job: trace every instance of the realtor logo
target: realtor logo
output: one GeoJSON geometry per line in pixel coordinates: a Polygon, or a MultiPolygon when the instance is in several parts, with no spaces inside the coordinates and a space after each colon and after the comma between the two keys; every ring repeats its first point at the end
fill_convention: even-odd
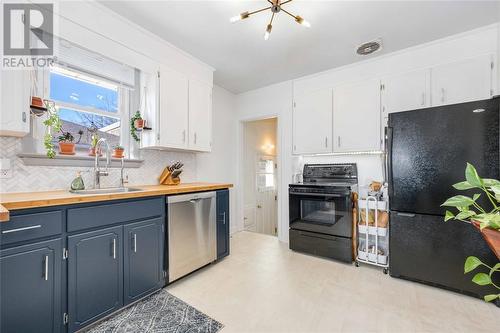
{"type": "Polygon", "coordinates": [[[50,56],[54,53],[53,30],[54,26],[53,15],[53,4],[46,3],[44,4],[27,4],[9,3],[3,5],[3,22],[4,34],[3,39],[4,43],[3,48],[3,52],[4,56],[50,56]]]}

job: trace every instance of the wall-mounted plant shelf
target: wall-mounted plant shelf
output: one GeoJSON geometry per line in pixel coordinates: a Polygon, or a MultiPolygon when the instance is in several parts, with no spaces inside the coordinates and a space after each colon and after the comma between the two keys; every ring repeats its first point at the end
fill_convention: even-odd
{"type": "MultiPolygon", "coordinates": [[[[57,155],[53,158],[49,158],[44,154],[33,154],[24,153],[16,155],[22,160],[25,165],[32,166],[57,166],[80,167],[94,167],[95,157],[80,155],[65,156],[63,155],[57,155]]],[[[124,159],[124,166],[127,168],[139,168],[145,160],[137,159],[124,159]]],[[[121,159],[111,158],[111,163],[110,167],[115,168],[121,168],[121,159]]],[[[105,166],[106,157],[103,155],[100,159],[100,165],[105,166]]]]}

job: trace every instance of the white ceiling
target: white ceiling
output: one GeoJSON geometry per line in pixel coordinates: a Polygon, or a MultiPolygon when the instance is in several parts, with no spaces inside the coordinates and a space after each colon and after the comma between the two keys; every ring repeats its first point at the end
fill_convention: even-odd
{"type": "Polygon", "coordinates": [[[270,16],[270,12],[263,12],[234,24],[229,23],[229,18],[243,11],[258,9],[267,6],[266,0],[236,1],[100,1],[106,6],[212,66],[216,68],[215,83],[233,92],[238,93],[355,62],[367,58],[356,55],[355,50],[360,43],[382,37],[384,48],[377,56],[499,21],[500,2],[496,1],[295,1],[285,5],[286,9],[307,19],[313,25],[308,29],[299,25],[282,12],[275,18],[271,38],[265,42],[263,38],[264,31],[270,16]]]}

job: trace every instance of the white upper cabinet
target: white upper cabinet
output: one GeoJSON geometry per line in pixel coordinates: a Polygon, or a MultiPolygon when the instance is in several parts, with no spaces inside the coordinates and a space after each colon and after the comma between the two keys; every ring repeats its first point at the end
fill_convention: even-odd
{"type": "Polygon", "coordinates": [[[478,57],[438,66],[431,68],[432,105],[435,106],[459,103],[490,98],[493,94],[492,79],[492,55],[484,55],[478,57]]]}
{"type": "Polygon", "coordinates": [[[30,72],[26,70],[0,70],[1,93],[0,100],[0,136],[12,136],[21,137],[27,135],[30,131],[30,90],[31,86],[30,79],[30,72]]]}
{"type": "MultiPolygon", "coordinates": [[[[148,80],[148,91],[154,92],[150,85],[157,85],[156,93],[158,108],[151,107],[152,112],[146,114],[154,131],[143,133],[142,148],[176,149],[208,152],[211,151],[212,129],[212,85],[190,78],[183,74],[161,65],[156,84],[148,80]]],[[[147,103],[151,104],[151,98],[147,98],[147,103]]]]}
{"type": "Polygon", "coordinates": [[[334,152],[376,151],[381,149],[381,145],[380,80],[370,80],[358,84],[339,87],[334,89],[333,126],[334,144],[333,148],[334,152]]]}
{"type": "Polygon", "coordinates": [[[158,130],[159,138],[159,146],[169,148],[175,148],[182,149],[188,147],[188,80],[186,76],[182,74],[162,66],[160,71],[159,96],[159,126],[158,130]]]}
{"type": "Polygon", "coordinates": [[[211,140],[212,136],[211,132],[212,128],[212,87],[196,80],[189,80],[189,141],[188,145],[191,150],[210,152],[211,150],[211,140]]]}
{"type": "Polygon", "coordinates": [[[422,70],[414,71],[407,73],[392,76],[382,79],[382,96],[382,113],[384,120],[388,115],[389,113],[413,110],[430,106],[430,69],[424,69],[422,70]]]}
{"type": "Polygon", "coordinates": [[[325,153],[332,152],[332,89],[326,89],[320,90],[295,97],[293,115],[293,154],[320,153],[325,153]]]}

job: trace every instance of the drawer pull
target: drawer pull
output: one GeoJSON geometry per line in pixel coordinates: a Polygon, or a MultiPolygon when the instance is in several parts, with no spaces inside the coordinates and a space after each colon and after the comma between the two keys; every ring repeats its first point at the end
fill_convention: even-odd
{"type": "Polygon", "coordinates": [[[45,257],[44,264],[44,280],[47,281],[48,281],[49,267],[49,256],[46,255],[45,257]]]}
{"type": "Polygon", "coordinates": [[[25,227],[14,229],[13,229],[2,231],[2,234],[6,234],[10,233],[23,231],[30,230],[34,229],[41,228],[41,225],[35,225],[33,226],[25,227]]]}

